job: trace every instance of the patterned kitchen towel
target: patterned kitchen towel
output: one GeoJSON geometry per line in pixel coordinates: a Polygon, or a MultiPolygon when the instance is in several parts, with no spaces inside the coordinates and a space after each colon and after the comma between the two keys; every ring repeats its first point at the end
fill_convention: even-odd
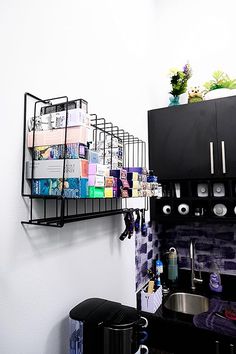
{"type": "Polygon", "coordinates": [[[209,329],[215,332],[225,335],[236,337],[236,321],[233,321],[226,318],[219,317],[216,313],[223,314],[225,309],[229,309],[230,308],[236,310],[236,303],[213,298],[210,300],[209,311],[194,316],[193,319],[194,326],[205,329],[209,329]]]}

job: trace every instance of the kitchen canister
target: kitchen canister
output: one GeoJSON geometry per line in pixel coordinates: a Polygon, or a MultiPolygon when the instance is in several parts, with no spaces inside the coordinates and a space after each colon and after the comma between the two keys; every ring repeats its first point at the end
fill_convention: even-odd
{"type": "Polygon", "coordinates": [[[175,248],[173,247],[172,246],[169,250],[168,255],[168,279],[172,282],[176,282],[178,278],[178,269],[177,252],[175,248]]]}

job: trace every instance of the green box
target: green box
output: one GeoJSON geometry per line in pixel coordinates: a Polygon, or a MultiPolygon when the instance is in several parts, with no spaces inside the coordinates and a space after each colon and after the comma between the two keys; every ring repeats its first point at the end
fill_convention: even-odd
{"type": "Polygon", "coordinates": [[[101,187],[89,186],[89,198],[104,198],[104,187],[101,187]]]}

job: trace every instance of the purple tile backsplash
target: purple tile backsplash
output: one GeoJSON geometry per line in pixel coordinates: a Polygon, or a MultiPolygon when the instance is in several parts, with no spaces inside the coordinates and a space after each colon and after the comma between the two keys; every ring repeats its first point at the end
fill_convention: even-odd
{"type": "Polygon", "coordinates": [[[153,262],[153,258],[156,258],[157,249],[158,243],[157,239],[157,235],[154,230],[151,226],[147,224],[147,235],[143,236],[141,232],[135,233],[135,248],[136,248],[135,252],[136,274],[136,291],[140,290],[147,282],[149,280],[147,270],[151,268],[153,262]]]}
{"type": "Polygon", "coordinates": [[[227,274],[236,275],[236,225],[220,224],[211,224],[189,223],[191,224],[177,225],[158,225],[157,237],[159,241],[159,251],[162,253],[168,250],[172,246],[176,248],[178,253],[178,263],[180,268],[190,268],[189,247],[190,238],[195,240],[195,262],[196,268],[209,272],[214,261],[215,262],[221,273],[227,274]]]}

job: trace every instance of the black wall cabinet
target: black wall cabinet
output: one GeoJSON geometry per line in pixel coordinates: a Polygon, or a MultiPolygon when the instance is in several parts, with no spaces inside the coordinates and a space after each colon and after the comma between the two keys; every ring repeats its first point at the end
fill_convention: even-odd
{"type": "Polygon", "coordinates": [[[190,104],[170,107],[148,111],[149,156],[149,161],[150,169],[156,170],[160,179],[169,179],[216,178],[225,176],[230,177],[236,177],[236,141],[235,137],[236,127],[236,96],[190,104]]]}
{"type": "Polygon", "coordinates": [[[219,173],[221,176],[234,177],[236,176],[236,96],[228,97],[223,99],[215,100],[216,108],[217,126],[218,148],[220,165],[219,168],[219,173]]]}

